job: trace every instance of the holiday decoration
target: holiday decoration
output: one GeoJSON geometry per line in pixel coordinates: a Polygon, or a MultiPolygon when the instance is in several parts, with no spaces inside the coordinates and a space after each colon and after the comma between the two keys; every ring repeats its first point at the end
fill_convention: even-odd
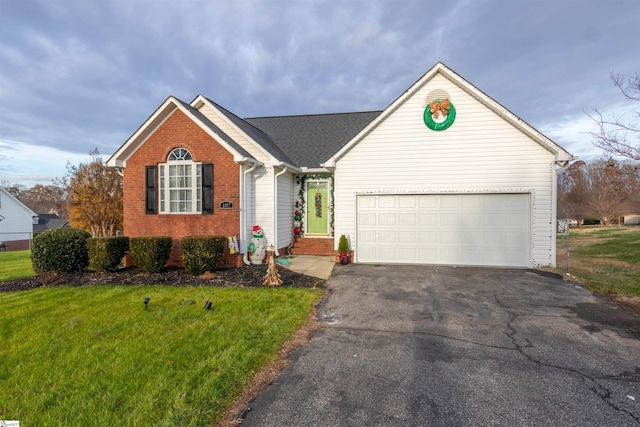
{"type": "Polygon", "coordinates": [[[320,192],[319,191],[315,193],[315,214],[318,218],[322,217],[322,196],[320,192]]]}
{"type": "MultiPolygon", "coordinates": [[[[275,264],[275,258],[272,254],[269,258],[268,264],[267,271],[264,277],[263,286],[280,286],[283,282],[275,264]]],[[[273,245],[270,245],[269,250],[273,252],[273,245]]]]}
{"type": "Polygon", "coordinates": [[[234,254],[238,252],[240,250],[239,249],[236,236],[231,236],[227,238],[229,251],[230,254],[234,254]]]}
{"type": "Polygon", "coordinates": [[[253,264],[262,264],[266,254],[264,234],[264,232],[258,224],[253,227],[253,234],[248,248],[249,252],[249,258],[253,264]]]}
{"type": "Polygon", "coordinates": [[[447,97],[443,99],[436,99],[430,102],[425,108],[423,116],[426,126],[430,129],[436,131],[441,131],[449,128],[454,122],[456,115],[456,111],[454,106],[447,97]],[[441,115],[445,118],[443,121],[435,122],[439,120],[441,115]]]}

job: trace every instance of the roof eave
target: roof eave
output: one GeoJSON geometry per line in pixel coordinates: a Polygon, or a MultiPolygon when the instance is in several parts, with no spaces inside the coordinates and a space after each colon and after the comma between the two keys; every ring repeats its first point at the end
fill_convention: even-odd
{"type": "Polygon", "coordinates": [[[206,133],[214,139],[236,158],[247,157],[225,142],[225,138],[214,131],[203,123],[182,105],[181,101],[171,95],[138,129],[107,161],[107,166],[114,167],[126,167],[126,161],[137,150],[176,109],[179,110],[188,117],[195,123],[206,133]]]}
{"type": "Polygon", "coordinates": [[[383,121],[403,103],[438,73],[460,87],[477,100],[520,130],[554,155],[556,161],[573,161],[574,156],[514,114],[441,62],[438,62],[395,100],[377,117],[348,142],[337,152],[326,161],[322,166],[335,168],[336,162],[383,121]]]}
{"type": "Polygon", "coordinates": [[[200,104],[205,104],[215,112],[226,124],[230,126],[251,143],[256,148],[267,157],[270,159],[269,164],[278,164],[282,160],[277,158],[251,137],[234,123],[214,105],[207,98],[202,95],[198,95],[190,104],[193,108],[199,109],[200,104]]]}

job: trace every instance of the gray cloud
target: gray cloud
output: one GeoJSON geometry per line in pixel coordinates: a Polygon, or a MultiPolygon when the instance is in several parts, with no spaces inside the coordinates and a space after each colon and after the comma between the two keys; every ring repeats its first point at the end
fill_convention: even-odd
{"type": "Polygon", "coordinates": [[[442,61],[532,125],[545,128],[569,120],[581,120],[586,108],[616,104],[619,96],[608,78],[611,71],[632,74],[640,69],[640,2],[629,0],[606,2],[550,1],[528,2],[503,1],[307,1],[303,2],[257,1],[220,2],[202,1],[117,1],[88,2],[80,0],[38,1],[0,1],[0,139],[53,147],[73,153],[86,153],[95,147],[108,156],[171,94],[190,102],[200,92],[241,116],[318,113],[383,109],[438,61],[442,61]]]}

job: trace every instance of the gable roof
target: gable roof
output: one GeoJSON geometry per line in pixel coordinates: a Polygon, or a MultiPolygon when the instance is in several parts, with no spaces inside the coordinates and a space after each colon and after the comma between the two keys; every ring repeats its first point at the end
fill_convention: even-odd
{"type": "Polygon", "coordinates": [[[573,160],[573,156],[568,152],[486,94],[442,63],[438,62],[409,88],[386,108],[386,109],[329,159],[322,165],[328,167],[334,167],[336,161],[346,153],[388,117],[436,75],[440,74],[511,124],[549,151],[555,155],[556,161],[560,162],[573,160]]]}
{"type": "Polygon", "coordinates": [[[107,161],[106,164],[113,167],[125,167],[126,161],[167,118],[177,109],[182,112],[222,145],[229,152],[234,155],[234,159],[239,160],[245,158],[251,158],[250,154],[199,111],[188,104],[170,95],[165,101],[107,161]]]}
{"type": "Polygon", "coordinates": [[[278,161],[287,163],[296,166],[285,152],[281,150],[279,146],[266,134],[260,129],[255,127],[247,121],[240,118],[223,107],[208,98],[200,95],[192,101],[192,105],[200,99],[207,103],[216,110],[234,126],[241,132],[245,134],[249,139],[256,143],[257,147],[261,148],[278,161]]]}
{"type": "Polygon", "coordinates": [[[62,218],[55,214],[38,214],[38,223],[33,225],[33,232],[40,232],[59,228],[68,227],[69,223],[66,219],[62,218]]]}
{"type": "MultiPolygon", "coordinates": [[[[5,197],[9,200],[11,200],[18,206],[25,211],[25,212],[33,217],[37,217],[38,215],[26,205],[16,197],[7,190],[0,186],[0,194],[3,198],[5,197]]],[[[0,210],[2,209],[2,205],[5,203],[3,199],[0,203],[0,210]]]]}
{"type": "Polygon", "coordinates": [[[521,131],[553,154],[558,162],[573,160],[573,156],[561,147],[443,64],[439,62],[409,88],[383,111],[356,112],[348,113],[241,118],[206,97],[199,95],[189,104],[170,96],[107,161],[108,166],[125,166],[127,158],[178,108],[233,154],[235,161],[256,160],[248,151],[230,137],[218,126],[209,118],[198,110],[205,103],[224,121],[234,128],[259,150],[272,159],[271,163],[303,169],[331,168],[335,166],[335,162],[387,118],[401,105],[436,75],[440,74],[521,131]]]}
{"type": "Polygon", "coordinates": [[[289,116],[249,118],[244,120],[269,135],[282,151],[287,153],[293,164],[300,167],[319,168],[324,161],[328,159],[340,149],[377,116],[382,112],[380,111],[366,112],[289,116]]]}

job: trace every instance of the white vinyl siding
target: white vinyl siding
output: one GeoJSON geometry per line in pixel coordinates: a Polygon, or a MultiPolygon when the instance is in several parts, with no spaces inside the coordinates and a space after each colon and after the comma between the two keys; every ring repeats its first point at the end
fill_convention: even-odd
{"type": "Polygon", "coordinates": [[[438,74],[417,91],[337,161],[335,172],[335,236],[349,235],[353,247],[357,248],[356,223],[356,199],[358,194],[404,193],[408,194],[527,193],[531,195],[530,235],[531,239],[530,266],[555,265],[553,218],[554,155],[520,131],[452,82],[438,74]],[[426,97],[433,89],[446,89],[457,111],[456,121],[449,129],[439,132],[429,130],[422,121],[426,97]]]}
{"type": "Polygon", "coordinates": [[[530,194],[425,194],[421,195],[363,195],[357,197],[357,250],[359,262],[410,263],[525,267],[529,265],[530,239],[530,194]]]}
{"type": "Polygon", "coordinates": [[[289,173],[286,173],[278,178],[278,202],[277,229],[278,237],[277,242],[279,247],[278,249],[289,246],[289,244],[293,242],[293,226],[294,206],[295,202],[294,195],[294,187],[295,179],[293,174],[289,173]]]}
{"type": "Polygon", "coordinates": [[[37,215],[25,205],[7,191],[0,188],[0,197],[1,201],[0,208],[0,241],[7,241],[28,240],[32,238],[34,220],[37,215]]]}
{"type": "Polygon", "coordinates": [[[238,131],[236,127],[231,124],[224,118],[204,103],[198,110],[213,123],[220,128],[223,132],[244,149],[255,159],[261,162],[265,163],[269,162],[270,157],[262,151],[256,147],[254,143],[249,141],[242,133],[238,131]]]}

